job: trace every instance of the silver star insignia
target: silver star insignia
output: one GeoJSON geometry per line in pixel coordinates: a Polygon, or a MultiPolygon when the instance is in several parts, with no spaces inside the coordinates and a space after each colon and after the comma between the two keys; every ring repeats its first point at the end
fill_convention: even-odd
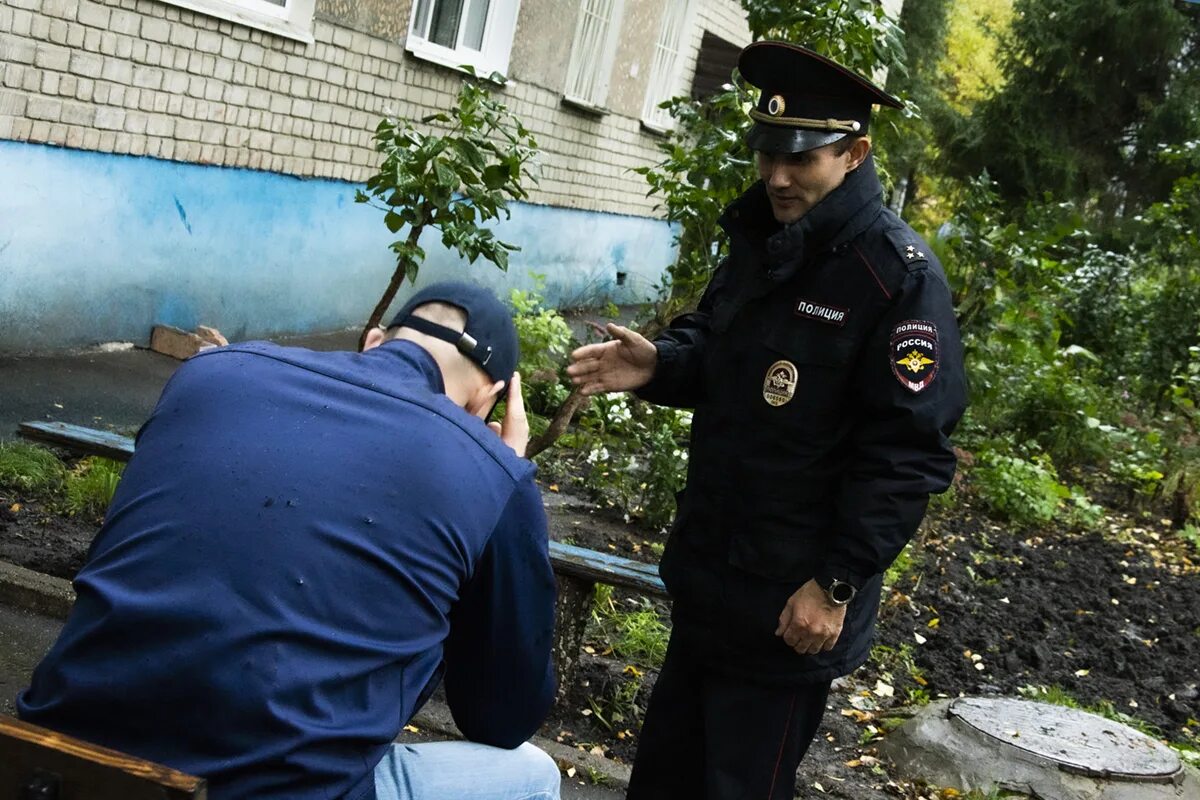
{"type": "Polygon", "coordinates": [[[906,246],[906,250],[910,252],[915,250],[915,246],[911,245],[906,246]]]}
{"type": "Polygon", "coordinates": [[[918,251],[916,255],[919,257],[924,258],[925,256],[926,255],[922,252],[918,251]]]}
{"type": "Polygon", "coordinates": [[[911,259],[915,257],[915,255],[913,252],[909,252],[907,253],[906,254],[906,258],[911,259]]]}

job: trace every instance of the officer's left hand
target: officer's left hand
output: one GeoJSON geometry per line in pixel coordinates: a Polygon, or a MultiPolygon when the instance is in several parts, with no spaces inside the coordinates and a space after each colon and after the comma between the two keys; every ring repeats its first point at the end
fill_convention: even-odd
{"type": "Polygon", "coordinates": [[[781,636],[787,644],[799,654],[811,655],[830,650],[835,646],[841,634],[847,607],[830,604],[824,590],[814,580],[810,580],[790,597],[780,615],[775,635],[781,636]]]}

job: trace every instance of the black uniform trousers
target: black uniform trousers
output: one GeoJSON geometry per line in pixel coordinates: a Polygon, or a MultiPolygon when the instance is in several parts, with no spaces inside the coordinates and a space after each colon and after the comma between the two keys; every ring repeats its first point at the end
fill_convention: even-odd
{"type": "Polygon", "coordinates": [[[796,771],[821,723],[830,686],[830,681],[790,687],[774,687],[712,671],[676,637],[672,638],[643,723],[626,800],[793,800],[796,771]]]}

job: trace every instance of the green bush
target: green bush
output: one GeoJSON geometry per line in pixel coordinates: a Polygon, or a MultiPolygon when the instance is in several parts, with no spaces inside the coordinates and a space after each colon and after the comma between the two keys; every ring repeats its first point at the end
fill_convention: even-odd
{"type": "Polygon", "coordinates": [[[1029,458],[992,451],[982,453],[971,476],[980,497],[991,510],[1021,526],[1030,526],[1048,523],[1056,517],[1061,501],[1070,496],[1070,491],[1059,482],[1053,463],[1048,456],[1040,455],[1029,458]]]}
{"type": "Polygon", "coordinates": [[[684,486],[688,460],[687,444],[692,412],[652,405],[629,395],[598,395],[579,418],[577,431],[570,441],[585,457],[588,470],[587,486],[598,498],[624,512],[628,518],[638,518],[654,526],[666,526],[675,513],[674,495],[684,486]]]}

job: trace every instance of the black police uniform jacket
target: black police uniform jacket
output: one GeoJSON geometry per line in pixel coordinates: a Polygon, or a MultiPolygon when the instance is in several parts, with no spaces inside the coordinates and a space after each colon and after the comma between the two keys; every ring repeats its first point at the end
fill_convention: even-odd
{"type": "Polygon", "coordinates": [[[883,203],[874,164],[869,159],[799,221],[782,227],[774,220],[764,186],[759,182],[727,209],[720,222],[730,237],[730,255],[716,271],[696,311],[677,318],[655,342],[659,355],[654,379],[638,395],[660,404],[694,409],[687,482],[660,570],[673,599],[674,642],[715,669],[775,684],[817,683],[852,671],[868,657],[880,595],[881,575],[915,533],[931,494],[946,490],[955,472],[955,458],[948,437],[965,408],[965,384],[961,346],[945,275],[929,247],[883,203]],[[845,579],[860,589],[848,609],[839,642],[831,651],[812,656],[798,655],[773,633],[787,599],[816,575],[845,579]]]}

